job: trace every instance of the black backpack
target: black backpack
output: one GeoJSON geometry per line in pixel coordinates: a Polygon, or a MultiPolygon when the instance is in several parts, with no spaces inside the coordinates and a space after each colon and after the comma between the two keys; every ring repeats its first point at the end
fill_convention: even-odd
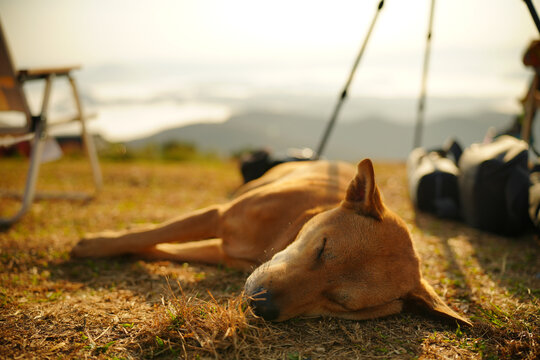
{"type": "Polygon", "coordinates": [[[460,172],[458,179],[460,194],[461,212],[464,219],[469,225],[480,229],[507,235],[517,235],[530,227],[530,220],[528,215],[529,193],[528,146],[524,141],[508,136],[501,136],[491,143],[485,144],[473,144],[464,151],[459,161],[460,172]]]}
{"type": "Polygon", "coordinates": [[[429,212],[441,217],[450,218],[458,218],[460,214],[458,179],[459,172],[456,163],[460,156],[462,151],[460,145],[455,141],[451,140],[441,149],[434,150],[429,152],[422,148],[417,148],[412,151],[408,158],[407,165],[407,171],[409,187],[409,192],[413,203],[419,210],[429,212]]]}

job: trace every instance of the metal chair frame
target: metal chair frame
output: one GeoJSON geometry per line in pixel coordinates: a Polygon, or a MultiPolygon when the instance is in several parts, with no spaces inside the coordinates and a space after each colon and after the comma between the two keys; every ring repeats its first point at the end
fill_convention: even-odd
{"type": "MultiPolygon", "coordinates": [[[[0,111],[15,111],[22,112],[26,117],[26,125],[17,127],[0,126],[0,135],[11,135],[13,139],[12,144],[31,139],[30,165],[28,169],[20,208],[15,214],[9,217],[0,217],[0,225],[8,226],[18,221],[30,208],[35,198],[62,198],[73,199],[90,198],[96,195],[102,188],[102,175],[93,138],[87,131],[86,121],[89,117],[84,114],[75,79],[72,75],[72,71],[80,68],[78,66],[47,69],[28,69],[16,71],[13,65],[5,37],[0,24],[0,111]],[[95,194],[79,193],[60,193],[36,194],[36,186],[40,165],[42,161],[45,143],[48,137],[51,128],[74,122],[79,122],[81,126],[81,134],[86,154],[90,162],[95,190],[95,194]],[[70,84],[77,113],[75,117],[48,123],[48,113],[53,80],[66,76],[70,84]],[[44,80],[45,84],[40,113],[36,115],[32,115],[22,86],[25,81],[44,80]]],[[[0,196],[6,196],[11,194],[3,192],[0,196]]]]}

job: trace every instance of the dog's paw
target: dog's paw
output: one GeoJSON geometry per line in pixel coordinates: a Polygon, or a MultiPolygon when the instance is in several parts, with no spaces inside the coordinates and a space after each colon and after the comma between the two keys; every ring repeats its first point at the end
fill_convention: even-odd
{"type": "Polygon", "coordinates": [[[114,232],[106,232],[98,234],[89,235],[82,239],[72,248],[70,253],[72,257],[82,258],[87,257],[103,257],[123,254],[124,252],[121,247],[121,241],[119,241],[119,234],[114,232]]]}

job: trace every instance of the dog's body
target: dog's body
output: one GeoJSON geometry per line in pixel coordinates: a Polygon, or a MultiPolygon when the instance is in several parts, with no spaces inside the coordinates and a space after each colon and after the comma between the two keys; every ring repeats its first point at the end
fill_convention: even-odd
{"type": "Polygon", "coordinates": [[[128,232],[106,233],[82,240],[72,251],[73,256],[85,257],[118,255],[130,253],[152,258],[220,264],[243,269],[252,269],[259,266],[246,281],[246,293],[253,297],[256,312],[269,320],[283,320],[296,316],[328,315],[354,319],[366,319],[398,313],[408,304],[415,304],[447,319],[452,319],[464,324],[471,324],[445,305],[421,276],[418,259],[405,223],[384,205],[374,179],[372,164],[368,159],[359,164],[357,174],[350,164],[319,161],[287,163],[277,166],[258,179],[248,183],[239,189],[237,197],[228,203],[209,207],[157,226],[128,232]]]}

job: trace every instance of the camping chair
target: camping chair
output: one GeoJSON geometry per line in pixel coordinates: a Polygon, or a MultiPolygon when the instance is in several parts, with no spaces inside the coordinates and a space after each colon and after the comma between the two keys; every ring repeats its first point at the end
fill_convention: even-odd
{"type": "MultiPolygon", "coordinates": [[[[13,216],[6,218],[0,218],[0,225],[10,225],[20,219],[29,209],[35,197],[35,190],[40,164],[43,159],[44,146],[48,138],[49,130],[53,127],[69,123],[79,122],[81,127],[81,134],[86,152],[91,165],[96,195],[102,186],[102,177],[92,136],[87,131],[84,115],[77,87],[71,72],[80,67],[69,67],[42,69],[28,69],[17,71],[13,65],[4,33],[0,23],[0,111],[21,112],[25,118],[24,124],[11,126],[0,123],[0,147],[13,145],[23,141],[31,141],[30,163],[27,173],[20,209],[13,216]],[[67,78],[71,87],[77,113],[75,117],[49,123],[47,115],[52,84],[55,79],[62,77],[67,78]],[[22,86],[26,81],[44,80],[45,84],[40,114],[32,115],[22,86]]],[[[58,194],[49,194],[42,197],[79,198],[89,198],[93,195],[80,193],[60,193],[58,194]]],[[[5,193],[0,193],[0,196],[5,196],[5,193]]]]}

